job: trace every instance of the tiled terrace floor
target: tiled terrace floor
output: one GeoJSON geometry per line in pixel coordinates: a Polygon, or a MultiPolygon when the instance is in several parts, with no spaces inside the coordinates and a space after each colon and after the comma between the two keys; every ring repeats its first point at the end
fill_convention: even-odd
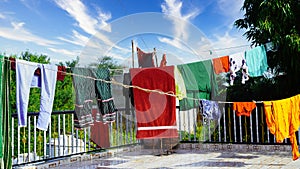
{"type": "Polygon", "coordinates": [[[114,156],[109,158],[100,158],[82,162],[77,162],[75,163],[62,165],[56,168],[65,169],[77,168],[82,169],[105,169],[110,168],[117,169],[133,169],[138,168],[145,169],[143,168],[156,169],[166,169],[207,168],[211,169],[218,168],[260,168],[258,169],[273,168],[300,169],[300,160],[292,161],[291,151],[259,151],[255,152],[253,151],[249,152],[235,151],[209,151],[185,149],[177,149],[174,153],[167,155],[155,156],[160,151],[156,150],[135,149],[135,151],[118,153],[114,156]]]}

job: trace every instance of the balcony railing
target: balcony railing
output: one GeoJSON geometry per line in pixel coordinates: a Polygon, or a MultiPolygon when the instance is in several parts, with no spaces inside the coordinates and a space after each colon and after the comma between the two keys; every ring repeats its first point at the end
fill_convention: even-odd
{"type": "MultiPolygon", "coordinates": [[[[19,128],[17,120],[17,114],[13,115],[12,129],[13,145],[12,149],[13,155],[13,166],[18,166],[33,163],[42,163],[46,161],[53,160],[70,156],[92,152],[98,152],[110,148],[135,144],[139,144],[135,137],[136,129],[136,122],[133,109],[130,114],[123,109],[119,109],[117,113],[115,122],[107,124],[98,122],[89,128],[81,129],[74,128],[74,111],[65,111],[53,112],[50,124],[47,131],[37,130],[36,125],[38,113],[28,113],[28,118],[27,127],[19,128]]],[[[184,142],[223,143],[242,144],[276,144],[276,138],[270,133],[266,124],[262,104],[257,104],[250,117],[242,116],[236,116],[235,112],[231,109],[230,104],[223,104],[221,109],[222,117],[218,120],[207,120],[203,118],[197,109],[192,109],[188,111],[180,111],[177,107],[177,123],[179,135],[179,141],[184,142]]],[[[291,144],[287,138],[282,144],[291,144]]],[[[297,132],[298,145],[300,138],[300,134],[297,132]]]]}

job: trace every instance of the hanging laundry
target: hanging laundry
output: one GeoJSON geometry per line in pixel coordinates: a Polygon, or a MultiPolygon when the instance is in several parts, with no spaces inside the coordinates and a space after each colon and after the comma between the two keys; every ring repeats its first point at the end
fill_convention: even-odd
{"type": "Polygon", "coordinates": [[[64,81],[64,80],[66,73],[66,67],[64,66],[56,66],[58,67],[57,78],[58,81],[64,81]]]}
{"type": "MultiPolygon", "coordinates": [[[[57,80],[60,81],[64,81],[64,80],[66,73],[66,67],[64,66],[57,66],[57,80]]],[[[11,70],[16,70],[16,65],[15,61],[16,59],[11,57],[9,58],[11,65],[11,70]]],[[[39,68],[35,70],[34,75],[39,76],[41,75],[40,69],[39,68]]]]}
{"type": "Polygon", "coordinates": [[[284,139],[289,138],[291,143],[293,160],[297,160],[300,156],[299,149],[298,150],[297,140],[295,132],[298,131],[299,125],[299,118],[300,106],[299,108],[300,100],[300,95],[296,95],[296,96],[289,98],[280,100],[272,101],[265,101],[263,102],[265,111],[266,121],[268,127],[271,133],[275,135],[276,141],[276,142],[281,143],[282,143],[284,139]]]}
{"type": "Polygon", "coordinates": [[[249,74],[251,77],[255,77],[262,76],[265,71],[267,71],[268,68],[266,51],[264,46],[262,45],[260,46],[258,46],[250,50],[245,52],[245,56],[247,65],[248,66],[249,74]]]}
{"type": "MultiPolygon", "coordinates": [[[[137,125],[137,131],[136,138],[139,139],[164,138],[171,138],[178,137],[176,122],[176,101],[175,97],[170,96],[153,92],[148,92],[135,88],[134,89],[134,95],[137,125]]],[[[167,93],[171,93],[175,94],[174,67],[172,66],[168,66],[160,68],[140,68],[130,69],[131,76],[133,85],[138,86],[142,88],[153,90],[158,90],[167,93]]]]}
{"type": "Polygon", "coordinates": [[[185,84],[187,96],[188,98],[185,98],[179,101],[181,111],[189,110],[190,109],[195,108],[198,106],[198,102],[194,100],[189,98],[200,99],[211,99],[211,97],[216,95],[217,91],[217,87],[216,83],[215,76],[211,60],[207,60],[205,61],[197,62],[186,64],[178,65],[177,67],[183,78],[185,84]]]}
{"type": "MultiPolygon", "coordinates": [[[[93,118],[91,113],[94,99],[96,98],[95,89],[95,82],[94,80],[90,78],[85,78],[88,77],[93,77],[93,74],[91,69],[85,68],[81,68],[73,67],[75,68],[71,68],[72,73],[76,75],[81,75],[79,76],[73,76],[73,84],[75,91],[76,98],[75,105],[74,126],[76,128],[84,128],[89,126],[93,124],[94,123],[93,118]]],[[[102,121],[101,115],[97,114],[96,122],[97,121],[102,121]]]]}
{"type": "Polygon", "coordinates": [[[249,77],[248,68],[246,64],[245,53],[243,52],[239,53],[238,53],[231,55],[229,55],[230,69],[230,85],[233,85],[234,83],[234,81],[237,75],[235,74],[240,70],[242,70],[242,84],[246,84],[244,83],[249,80],[249,77]]]}
{"type": "MultiPolygon", "coordinates": [[[[133,89],[131,88],[127,88],[123,87],[123,95],[125,98],[125,112],[127,115],[131,114],[131,108],[135,107],[134,106],[134,104],[133,89]]],[[[124,73],[123,78],[123,84],[126,85],[132,85],[130,73],[124,73]]]]}
{"type": "MultiPolygon", "coordinates": [[[[104,82],[99,80],[97,80],[96,83],[96,91],[97,103],[101,113],[103,117],[103,122],[106,123],[114,122],[115,120],[115,115],[117,110],[115,107],[111,91],[112,91],[111,84],[111,83],[104,82]]],[[[93,77],[95,77],[97,79],[102,79],[106,81],[111,81],[109,69],[93,69],[93,77]]]]}
{"type": "Polygon", "coordinates": [[[27,123],[27,114],[29,98],[30,88],[33,87],[41,87],[41,94],[40,111],[37,124],[38,129],[46,131],[50,122],[55,92],[57,73],[57,66],[53,65],[35,63],[22,60],[16,59],[16,104],[18,116],[19,126],[24,127],[27,123]],[[41,68],[40,69],[41,76],[34,77],[34,73],[37,68],[41,68]]]}
{"type": "Polygon", "coordinates": [[[0,104],[0,123],[1,121],[0,128],[0,144],[1,142],[0,149],[0,164],[1,168],[9,169],[12,168],[12,137],[12,119],[10,107],[10,86],[11,88],[10,82],[11,84],[10,77],[10,63],[7,57],[2,57],[4,56],[0,55],[0,97],[1,95],[0,104]]]}
{"type": "Polygon", "coordinates": [[[166,56],[166,54],[163,54],[162,59],[160,63],[160,67],[165,67],[167,63],[166,56]]]}
{"type": "Polygon", "coordinates": [[[143,52],[142,50],[137,47],[138,63],[140,68],[153,67],[155,67],[153,58],[154,52],[148,53],[143,52]]]}
{"type": "MultiPolygon", "coordinates": [[[[97,145],[97,148],[109,148],[110,146],[109,128],[109,125],[101,122],[94,122],[94,123],[90,128],[90,140],[97,145]]],[[[92,111],[92,115],[95,120],[97,117],[98,111],[97,109],[93,109],[92,111]]]]}
{"type": "Polygon", "coordinates": [[[213,61],[213,65],[215,73],[218,74],[222,73],[223,72],[229,72],[230,68],[229,60],[229,56],[223,56],[219,58],[215,58],[211,61],[213,61]]]}
{"type": "Polygon", "coordinates": [[[178,66],[174,66],[174,76],[175,82],[176,92],[176,96],[178,100],[182,100],[182,99],[187,97],[185,84],[184,81],[183,77],[182,76],[177,67],[178,66]]]}
{"type": "Polygon", "coordinates": [[[232,109],[234,110],[237,116],[241,116],[244,115],[249,117],[254,108],[256,108],[256,103],[254,102],[234,102],[233,105],[232,109]]]}
{"type": "Polygon", "coordinates": [[[265,48],[266,52],[276,52],[278,50],[278,46],[276,44],[275,46],[273,42],[269,42],[265,44],[265,48]]]}
{"type": "Polygon", "coordinates": [[[199,107],[204,118],[208,120],[218,120],[220,119],[222,114],[220,110],[219,105],[217,101],[213,101],[202,99],[199,102],[199,107]]]}
{"type": "Polygon", "coordinates": [[[71,69],[73,73],[81,76],[73,76],[73,83],[75,91],[76,97],[75,112],[74,127],[79,128],[84,128],[93,125],[94,121],[98,122],[100,121],[105,123],[114,121],[115,113],[116,111],[111,93],[111,84],[103,82],[99,80],[93,80],[96,79],[101,79],[105,80],[110,81],[110,74],[108,69],[84,68],[75,67],[71,69]],[[97,105],[98,110],[101,114],[97,113],[95,121],[92,116],[92,109],[93,105],[97,105]]]}

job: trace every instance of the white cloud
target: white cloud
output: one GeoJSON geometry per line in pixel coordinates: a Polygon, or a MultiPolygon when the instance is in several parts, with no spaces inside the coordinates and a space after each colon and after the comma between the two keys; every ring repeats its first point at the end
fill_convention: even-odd
{"type": "Polygon", "coordinates": [[[5,19],[6,18],[5,15],[4,15],[0,13],[0,19],[5,19]]]}
{"type": "Polygon", "coordinates": [[[234,21],[240,18],[243,18],[244,13],[245,12],[241,10],[242,6],[243,6],[244,0],[218,0],[217,3],[217,10],[223,17],[224,15],[224,23],[222,24],[227,25],[227,26],[229,29],[233,29],[234,28],[234,24],[232,23],[236,22],[234,21]]]}
{"type": "Polygon", "coordinates": [[[7,39],[19,41],[24,42],[29,42],[37,44],[43,46],[50,46],[58,43],[54,41],[48,40],[33,34],[27,30],[23,27],[26,24],[23,22],[18,22],[20,23],[14,22],[11,23],[12,27],[0,27],[0,37],[6,38],[7,39]]]}
{"type": "Polygon", "coordinates": [[[89,38],[81,34],[75,30],[72,30],[72,34],[74,34],[68,39],[69,38],[59,37],[57,38],[59,39],[66,42],[80,46],[85,46],[86,44],[89,40],[89,38]]]}
{"type": "Polygon", "coordinates": [[[32,11],[37,12],[35,13],[39,14],[39,11],[37,10],[40,3],[40,0],[20,0],[20,1],[24,6],[32,11]]]}
{"type": "Polygon", "coordinates": [[[182,1],[178,0],[165,0],[165,1],[162,5],[161,3],[162,12],[167,15],[169,20],[173,23],[173,39],[159,37],[158,39],[160,42],[168,44],[180,49],[183,49],[182,44],[177,40],[179,39],[183,41],[187,41],[189,38],[190,34],[187,26],[189,21],[199,15],[200,11],[200,10],[195,8],[184,14],[182,12],[182,8],[183,4],[182,1]]]}
{"type": "Polygon", "coordinates": [[[165,2],[161,5],[162,11],[165,14],[170,16],[169,19],[171,19],[174,25],[173,24],[173,29],[174,37],[180,39],[187,40],[189,35],[189,33],[186,27],[187,26],[187,22],[196,17],[200,13],[199,9],[194,9],[185,14],[182,13],[182,7],[183,3],[181,1],[175,0],[165,0],[165,2]],[[182,22],[183,19],[186,22],[182,22]]]}
{"type": "Polygon", "coordinates": [[[244,51],[249,49],[251,44],[244,38],[240,38],[243,36],[238,34],[232,35],[230,35],[227,31],[225,34],[221,36],[219,35],[215,35],[216,40],[211,40],[212,44],[213,47],[214,45],[214,49],[211,51],[214,52],[214,55],[220,56],[233,54],[235,53],[244,51]]]}
{"type": "Polygon", "coordinates": [[[75,19],[79,27],[87,33],[91,35],[95,34],[98,30],[99,31],[102,27],[107,25],[107,20],[111,19],[111,14],[109,13],[105,13],[98,9],[98,15],[97,19],[93,17],[88,14],[88,10],[84,4],[79,0],[55,0],[56,4],[61,8],[66,11],[69,15],[75,19]]]}
{"type": "Polygon", "coordinates": [[[50,51],[63,55],[71,57],[73,57],[77,56],[81,53],[78,51],[71,51],[64,49],[49,48],[48,48],[50,51]]]}
{"type": "Polygon", "coordinates": [[[217,2],[219,10],[223,15],[235,18],[238,17],[242,16],[243,11],[242,13],[241,9],[243,5],[244,1],[245,0],[218,0],[217,2]]]}
{"type": "Polygon", "coordinates": [[[81,44],[81,46],[85,45],[87,47],[98,48],[98,52],[104,52],[106,51],[101,51],[101,49],[108,49],[113,47],[121,49],[121,47],[116,46],[102,31],[110,32],[111,31],[111,27],[110,26],[107,22],[111,18],[111,14],[108,12],[106,13],[102,11],[99,7],[95,7],[97,12],[97,17],[94,17],[90,15],[88,10],[86,6],[83,4],[81,0],[55,0],[56,4],[62,9],[64,10],[75,20],[77,25],[84,31],[88,34],[93,36],[89,39],[87,44],[86,45],[87,40],[84,36],[79,34],[78,32],[76,33],[75,34],[73,30],[73,37],[70,39],[59,37],[60,40],[66,41],[75,44],[81,44]],[[98,39],[103,42],[100,42],[95,39],[98,39]],[[82,42],[86,42],[83,45],[82,42]],[[77,42],[72,42],[74,40],[77,42]],[[100,46],[97,44],[101,44],[100,46]],[[105,46],[107,47],[103,47],[103,45],[105,46]]]}
{"type": "Polygon", "coordinates": [[[12,25],[14,30],[21,30],[23,27],[25,23],[23,22],[18,22],[20,23],[15,22],[11,22],[11,26],[12,25]]]}
{"type": "Polygon", "coordinates": [[[158,40],[161,42],[165,43],[169,45],[171,45],[179,49],[184,49],[182,47],[183,45],[176,39],[172,39],[164,37],[158,37],[158,40]]]}

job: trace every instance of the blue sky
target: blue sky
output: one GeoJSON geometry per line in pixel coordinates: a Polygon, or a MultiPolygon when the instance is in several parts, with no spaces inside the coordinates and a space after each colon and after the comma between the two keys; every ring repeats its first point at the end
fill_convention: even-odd
{"type": "Polygon", "coordinates": [[[197,61],[234,53],[249,49],[250,45],[242,35],[245,31],[236,29],[233,24],[236,19],[242,18],[243,13],[240,9],[244,1],[240,0],[129,0],[0,0],[0,52],[7,55],[14,54],[19,54],[27,50],[33,53],[40,54],[47,54],[51,59],[52,63],[70,61],[79,56],[81,65],[86,65],[97,62],[98,58],[105,55],[112,56],[117,62],[126,66],[131,66],[131,40],[134,40],[134,45],[139,47],[146,52],[151,52],[156,47],[158,60],[159,60],[164,52],[167,55],[168,65],[197,61]],[[232,48],[230,47],[243,46],[243,47],[232,48]]]}

